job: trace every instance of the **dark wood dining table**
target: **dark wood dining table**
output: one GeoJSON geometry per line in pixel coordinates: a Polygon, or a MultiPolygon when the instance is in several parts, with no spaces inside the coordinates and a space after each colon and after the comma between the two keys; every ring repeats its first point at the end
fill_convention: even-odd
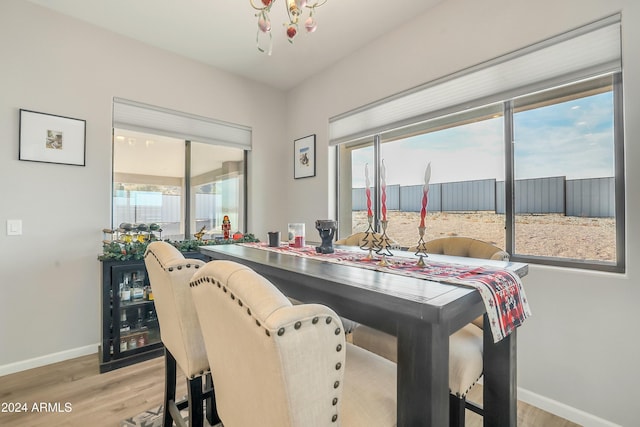
{"type": "MultiPolygon", "coordinates": [[[[397,427],[448,426],[449,412],[448,376],[449,370],[449,335],[486,312],[480,293],[473,288],[442,283],[346,265],[240,245],[227,245],[201,246],[199,251],[212,259],[226,259],[246,265],[267,278],[286,295],[303,302],[322,303],[332,308],[338,315],[397,336],[397,427]]],[[[484,377],[483,388],[484,426],[515,427],[517,422],[516,362],[516,330],[495,344],[485,315],[484,341],[484,377]]],[[[430,254],[426,260],[474,266],[487,266],[508,269],[523,277],[529,272],[527,264],[435,255],[430,254]]]]}

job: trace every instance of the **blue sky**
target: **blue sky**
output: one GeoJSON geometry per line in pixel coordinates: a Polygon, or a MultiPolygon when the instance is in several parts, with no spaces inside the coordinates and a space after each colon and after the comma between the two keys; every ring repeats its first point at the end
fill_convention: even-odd
{"type": "MultiPolygon", "coordinates": [[[[561,176],[573,179],[614,176],[613,127],[613,113],[612,92],[597,95],[518,113],[514,116],[515,164],[516,179],[561,176]]],[[[382,145],[381,156],[384,160],[387,172],[387,185],[408,185],[423,184],[424,172],[429,161],[432,165],[432,183],[495,178],[500,181],[504,179],[503,119],[499,117],[389,143],[382,145]]],[[[369,147],[353,153],[353,187],[364,187],[364,165],[369,162],[370,176],[372,180],[373,149],[369,147]]]]}

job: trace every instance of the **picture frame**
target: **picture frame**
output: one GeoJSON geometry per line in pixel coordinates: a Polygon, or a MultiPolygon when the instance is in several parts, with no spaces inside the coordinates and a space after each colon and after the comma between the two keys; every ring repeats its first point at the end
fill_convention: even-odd
{"type": "Polygon", "coordinates": [[[316,175],[316,154],[315,149],[316,135],[314,134],[294,140],[294,179],[313,177],[316,175]]]}
{"type": "Polygon", "coordinates": [[[19,137],[19,160],[80,166],[85,166],[86,156],[86,121],[84,120],[33,111],[20,108],[19,137]]]}

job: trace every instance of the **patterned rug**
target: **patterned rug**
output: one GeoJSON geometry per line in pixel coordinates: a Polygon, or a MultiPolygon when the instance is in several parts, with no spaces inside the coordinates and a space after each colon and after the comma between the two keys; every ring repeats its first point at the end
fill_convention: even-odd
{"type": "MultiPolygon", "coordinates": [[[[162,405],[154,407],[134,416],[121,421],[120,427],[162,427],[163,415],[163,407],[162,405]]],[[[188,409],[181,412],[185,421],[188,421],[188,409]]],[[[222,424],[218,424],[212,427],[223,427],[222,424]]],[[[211,426],[206,421],[205,422],[205,426],[211,426]]]]}

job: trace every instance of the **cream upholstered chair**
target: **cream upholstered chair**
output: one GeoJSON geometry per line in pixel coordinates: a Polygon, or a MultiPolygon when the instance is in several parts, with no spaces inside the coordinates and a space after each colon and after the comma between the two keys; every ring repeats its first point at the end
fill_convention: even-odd
{"type": "MultiPolygon", "coordinates": [[[[338,245],[357,246],[361,246],[364,244],[364,240],[366,233],[364,232],[358,232],[346,237],[347,238],[339,239],[334,243],[338,245]]],[[[380,236],[379,234],[375,234],[375,236],[380,236]]]]}
{"type": "MultiPolygon", "coordinates": [[[[464,426],[464,411],[466,407],[481,414],[479,406],[466,400],[466,395],[483,374],[483,331],[479,328],[472,324],[468,324],[450,336],[449,341],[450,350],[449,363],[450,415],[450,426],[464,426]]],[[[392,361],[397,363],[397,341],[395,336],[376,330],[360,323],[352,332],[351,336],[353,344],[376,353],[392,361]]]]}
{"type": "Polygon", "coordinates": [[[340,319],[330,308],[317,304],[294,305],[268,280],[247,267],[230,261],[210,261],[194,275],[191,282],[192,295],[200,322],[215,386],[215,398],[221,421],[225,427],[283,427],[362,426],[396,426],[396,365],[388,360],[345,342],[340,319]]]}
{"type": "MultiPolygon", "coordinates": [[[[358,232],[346,237],[347,238],[339,239],[334,243],[338,245],[355,246],[362,246],[366,243],[364,240],[366,236],[366,232],[358,232]]],[[[376,238],[381,237],[381,234],[377,233],[373,233],[376,238]]],[[[395,246],[396,242],[391,239],[390,244],[395,246]]]]}
{"type": "Polygon", "coordinates": [[[508,253],[496,246],[484,241],[467,237],[452,236],[431,240],[426,243],[426,249],[427,253],[438,254],[496,260],[503,260],[508,261],[510,257],[508,253]]]}
{"type": "MultiPolygon", "coordinates": [[[[465,407],[481,415],[482,407],[466,400],[466,395],[477,382],[483,373],[483,315],[450,336],[449,378],[450,400],[450,426],[465,426],[465,407]]],[[[439,254],[497,260],[508,260],[509,256],[507,252],[489,243],[480,240],[464,237],[446,237],[433,240],[426,243],[427,253],[439,254]]],[[[358,325],[352,332],[351,337],[354,344],[374,352],[397,363],[397,341],[395,337],[364,325],[358,325]]],[[[416,251],[415,246],[408,251],[416,251]]]]}
{"type": "Polygon", "coordinates": [[[160,328],[161,339],[165,347],[165,386],[164,409],[164,427],[171,427],[174,421],[180,426],[183,420],[178,411],[188,406],[190,427],[203,426],[203,401],[206,401],[206,418],[212,426],[219,421],[215,412],[210,371],[199,323],[190,293],[189,282],[196,270],[205,263],[201,260],[187,259],[171,244],[158,241],[149,244],[145,253],[145,263],[154,297],[154,301],[160,328]],[[185,375],[188,383],[188,396],[186,401],[176,402],[175,400],[177,365],[185,375]],[[205,379],[204,391],[202,381],[203,375],[205,379]]]}

